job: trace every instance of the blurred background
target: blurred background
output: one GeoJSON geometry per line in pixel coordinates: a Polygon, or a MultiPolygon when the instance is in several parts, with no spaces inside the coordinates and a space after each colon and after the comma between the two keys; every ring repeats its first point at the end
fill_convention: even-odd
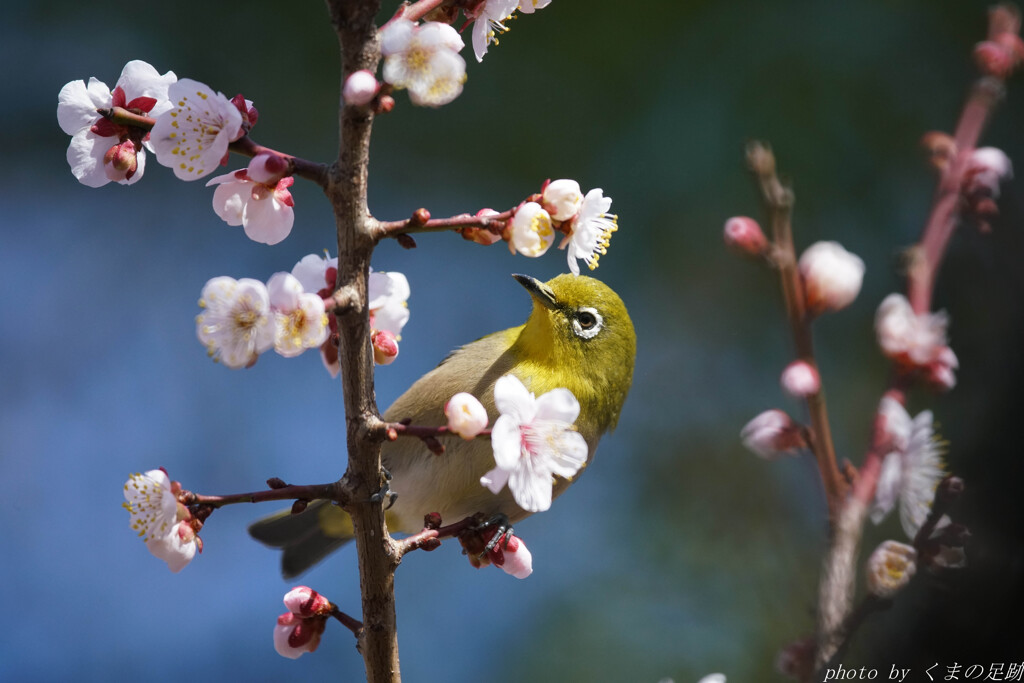
{"type": "MultiPolygon", "coordinates": [[[[720,231],[727,217],[761,211],[742,159],[747,139],[769,140],[795,190],[797,248],[835,238],[868,263],[864,290],[850,309],[819,321],[816,338],[839,454],[859,464],[887,369],[874,344],[873,312],[885,294],[902,289],[898,255],[919,236],[935,185],[916,144],[925,130],[951,130],[974,72],[970,49],[986,33],[985,3],[954,0],[648,2],[562,1],[518,20],[479,66],[467,49],[468,81],[462,97],[440,110],[415,109],[400,92],[395,112],[377,120],[372,148],[370,208],[382,219],[397,219],[424,205],[436,216],[512,206],[549,178],[571,177],[612,197],[621,225],[597,274],[626,300],[640,339],[635,381],[617,432],[603,439],[595,466],[551,510],[516,527],[533,552],[535,572],[527,581],[470,567],[455,543],[406,557],[396,579],[403,674],[411,681],[497,680],[690,681],[719,670],[733,681],[772,680],[779,647],[813,632],[817,579],[825,535],[824,501],[817,473],[807,457],[766,464],[743,449],[737,434],[746,421],[768,407],[801,413],[777,386],[791,352],[775,277],[724,251],[720,231]]],[[[112,87],[126,61],[136,58],[254,100],[261,114],[255,140],[312,160],[329,161],[337,149],[338,54],[323,3],[81,3],[64,1],[8,7],[0,31],[7,97],[2,112],[5,163],[0,168],[0,292],[0,482],[0,597],[11,611],[0,630],[0,679],[176,681],[192,672],[212,680],[361,679],[364,667],[348,633],[332,625],[316,653],[291,662],[275,654],[270,638],[285,590],[276,554],[247,539],[245,526],[274,507],[232,507],[216,513],[203,531],[205,554],[174,576],[131,533],[120,490],[129,473],[163,466],[189,489],[216,494],[257,489],[271,475],[298,483],[328,482],[344,472],[342,395],[313,352],[289,361],[270,353],[245,372],[211,364],[193,331],[200,289],[214,275],[265,279],[310,253],[336,250],[328,204],[314,185],[296,182],[296,228],[280,246],[257,245],[211,212],[211,188],[179,182],[153,158],[140,184],[88,189],[71,177],[55,115],[57,93],[66,82],[95,76],[112,87]]],[[[992,235],[957,232],[934,301],[952,315],[951,343],[962,363],[957,389],[945,396],[912,395],[911,410],[933,409],[949,446],[948,466],[968,483],[956,518],[971,526],[970,569],[949,577],[923,576],[857,635],[847,665],[922,669],[931,665],[1021,661],[1024,567],[1018,403],[1024,330],[1020,184],[1007,184],[992,235]]],[[[420,237],[414,252],[384,242],[372,265],[406,273],[413,289],[401,357],[377,373],[377,399],[383,408],[458,344],[524,321],[531,303],[509,274],[520,271],[545,279],[567,270],[561,251],[533,261],[438,233],[420,237]]],[[[350,546],[302,578],[353,614],[359,613],[355,552],[350,546]]],[[[982,139],[1024,165],[1024,83],[1017,79],[982,139]]],[[[895,516],[866,532],[865,549],[903,535],[895,516]]]]}

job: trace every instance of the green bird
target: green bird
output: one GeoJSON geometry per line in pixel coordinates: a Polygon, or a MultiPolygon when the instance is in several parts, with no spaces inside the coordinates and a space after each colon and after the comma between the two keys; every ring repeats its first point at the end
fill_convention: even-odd
{"type": "MultiPolygon", "coordinates": [[[[409,419],[414,426],[438,426],[448,424],[443,407],[454,394],[466,391],[479,399],[493,420],[497,414],[493,396],[496,380],[509,373],[515,376],[537,397],[561,386],[572,392],[581,407],[575,426],[588,446],[587,465],[592,459],[601,435],[615,427],[631,384],[636,350],[635,332],[625,306],[617,294],[599,280],[565,273],[545,283],[524,275],[513,276],[533,297],[533,309],[525,324],[491,334],[457,349],[409,388],[382,416],[388,422],[409,419]]],[[[434,455],[420,439],[404,438],[382,444],[382,463],[392,476],[391,489],[399,494],[386,514],[389,530],[411,534],[422,529],[424,514],[438,512],[445,523],[453,523],[482,512],[487,517],[505,515],[512,524],[531,514],[517,505],[508,486],[495,495],[481,484],[480,478],[496,465],[489,439],[446,439],[444,454],[434,455]]],[[[250,525],[251,536],[269,546],[283,548],[282,573],[286,579],[297,576],[354,537],[351,518],[340,507],[319,500],[300,513],[281,512],[250,525]]],[[[560,495],[572,481],[555,476],[552,497],[560,495]]]]}

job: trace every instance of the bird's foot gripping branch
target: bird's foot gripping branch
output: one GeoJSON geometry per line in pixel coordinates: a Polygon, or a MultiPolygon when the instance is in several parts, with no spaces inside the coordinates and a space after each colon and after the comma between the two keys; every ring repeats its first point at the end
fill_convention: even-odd
{"type": "Polygon", "coordinates": [[[546,509],[590,460],[601,435],[616,424],[632,378],[636,336],[623,303],[606,285],[579,275],[579,260],[594,270],[619,225],[601,188],[584,191],[573,179],[548,180],[512,208],[434,219],[424,207],[403,221],[377,221],[367,206],[369,143],[375,116],[398,111],[397,92],[407,90],[411,104],[438,108],[463,94],[466,78],[463,37],[452,25],[468,26],[475,58],[481,62],[511,18],[544,8],[551,0],[425,0],[402,4],[382,28],[375,25],[380,0],[327,0],[327,8],[341,46],[340,148],[332,163],[313,162],[258,144],[252,135],[260,116],[254,103],[241,94],[229,98],[215,88],[138,60],[128,61],[113,88],[96,79],[69,82],[58,95],[57,121],[71,138],[66,157],[76,180],[90,187],[139,182],[152,158],[183,181],[207,179],[216,216],[254,241],[274,246],[302,225],[290,187],[300,177],[322,188],[335,213],[337,257],[310,255],[266,279],[213,276],[202,289],[195,332],[211,359],[231,369],[251,368],[270,349],[287,359],[317,348],[330,377],[342,379],[347,470],[329,485],[292,486],[273,478],[265,491],[210,497],[184,490],[161,469],[131,476],[124,489],[131,522],[151,551],[179,572],[202,547],[198,533],[213,511],[227,504],[293,500],[292,509],[252,525],[255,538],[283,550],[284,575],[295,576],[349,540],[356,540],[364,618],[355,621],[309,587],[290,591],[274,634],[278,651],[291,658],[315,650],[328,619],[335,618],[356,634],[370,681],[399,679],[393,576],[403,553],[416,548],[431,549],[446,535],[458,535],[476,567],[492,563],[521,579],[531,572],[530,552],[510,531],[482,530],[480,520],[497,516],[514,521],[546,509]],[[538,258],[558,242],[571,273],[545,283],[517,275],[532,299],[526,323],[462,347],[400,397],[381,419],[374,400],[373,366],[394,363],[409,317],[410,284],[403,274],[369,268],[374,246],[390,238],[411,249],[415,233],[450,231],[483,246],[505,241],[512,253],[538,258]],[[249,158],[245,166],[214,175],[234,154],[249,158]],[[397,495],[377,495],[388,472],[397,495]],[[402,541],[392,540],[389,529],[412,534],[402,541]],[[425,483],[433,476],[450,483],[440,488],[425,483]],[[440,515],[460,522],[442,528],[440,515]]]}

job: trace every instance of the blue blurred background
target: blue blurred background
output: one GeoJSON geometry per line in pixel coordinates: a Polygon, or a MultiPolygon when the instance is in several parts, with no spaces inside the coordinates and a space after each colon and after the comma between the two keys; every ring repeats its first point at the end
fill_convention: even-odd
{"type": "MultiPolygon", "coordinates": [[[[371,165],[371,209],[382,219],[400,219],[422,205],[437,216],[513,205],[547,178],[571,177],[612,197],[621,227],[596,273],[626,300],[640,337],[635,383],[617,431],[603,440],[596,464],[551,510],[516,527],[535,555],[535,574],[525,581],[469,566],[454,543],[406,558],[397,578],[402,672],[412,681],[510,680],[689,681],[719,670],[735,681],[772,680],[775,652],[810,632],[826,523],[817,473],[807,458],[766,464],[743,450],[737,434],[748,418],[769,407],[801,410],[778,391],[777,376],[791,354],[774,276],[725,252],[719,233],[726,217],[760,211],[741,156],[748,138],[768,139],[796,190],[797,247],[836,238],[868,263],[864,291],[848,311],[823,319],[815,330],[839,454],[859,464],[886,373],[870,325],[879,300],[901,287],[899,254],[921,231],[934,184],[916,145],[923,131],[952,128],[973,72],[969,51],[985,32],[985,3],[947,0],[648,2],[562,1],[517,21],[481,66],[471,60],[464,95],[440,111],[416,109],[399,93],[396,111],[376,122],[371,165]]],[[[317,653],[289,662],[273,652],[271,634],[287,585],[278,575],[278,556],[246,538],[245,525],[271,509],[235,506],[216,513],[203,531],[206,553],[174,576],[134,536],[119,502],[128,473],[164,466],[189,489],[215,494],[257,489],[268,476],[309,483],[333,480],[344,471],[342,395],[312,352],[292,361],[270,354],[248,371],[211,364],[193,332],[199,291],[216,274],[265,279],[311,253],[334,248],[333,219],[318,189],[300,180],[294,188],[297,221],[291,237],[274,248],[254,243],[213,215],[210,189],[177,181],[153,160],[139,185],[88,189],[71,177],[54,109],[62,84],[94,75],[112,86],[126,60],[138,58],[254,100],[262,116],[253,136],[264,144],[315,160],[330,160],[337,150],[338,48],[321,3],[169,4],[64,1],[7,8],[0,33],[4,70],[4,163],[0,168],[0,284],[6,303],[0,321],[1,598],[9,611],[0,630],[0,679],[21,681],[233,679],[361,679],[364,668],[347,632],[332,626],[317,653]]],[[[969,484],[958,515],[974,532],[969,571],[949,577],[923,577],[858,635],[847,663],[881,667],[1021,660],[1024,567],[1018,397],[1024,336],[1020,184],[1009,183],[992,236],[957,232],[935,298],[952,316],[951,342],[962,362],[958,388],[946,397],[913,396],[912,409],[933,408],[951,445],[947,464],[969,484]]],[[[525,320],[530,304],[510,272],[549,278],[566,269],[561,251],[534,261],[442,234],[421,237],[414,252],[385,242],[374,255],[374,268],[405,272],[413,291],[400,359],[376,376],[382,408],[456,345],[525,320]]],[[[359,612],[354,550],[349,547],[302,578],[354,614],[359,612]]],[[[1021,84],[1016,80],[983,139],[1024,164],[1021,84]]],[[[903,534],[891,519],[866,533],[865,548],[903,534]]]]}

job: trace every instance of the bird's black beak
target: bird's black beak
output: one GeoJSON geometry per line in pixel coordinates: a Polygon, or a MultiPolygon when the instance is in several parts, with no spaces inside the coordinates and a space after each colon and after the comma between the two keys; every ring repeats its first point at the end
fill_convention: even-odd
{"type": "Polygon", "coordinates": [[[532,277],[520,274],[513,274],[513,276],[530,294],[534,300],[549,309],[554,310],[560,307],[556,299],[553,292],[547,285],[532,277]]]}

